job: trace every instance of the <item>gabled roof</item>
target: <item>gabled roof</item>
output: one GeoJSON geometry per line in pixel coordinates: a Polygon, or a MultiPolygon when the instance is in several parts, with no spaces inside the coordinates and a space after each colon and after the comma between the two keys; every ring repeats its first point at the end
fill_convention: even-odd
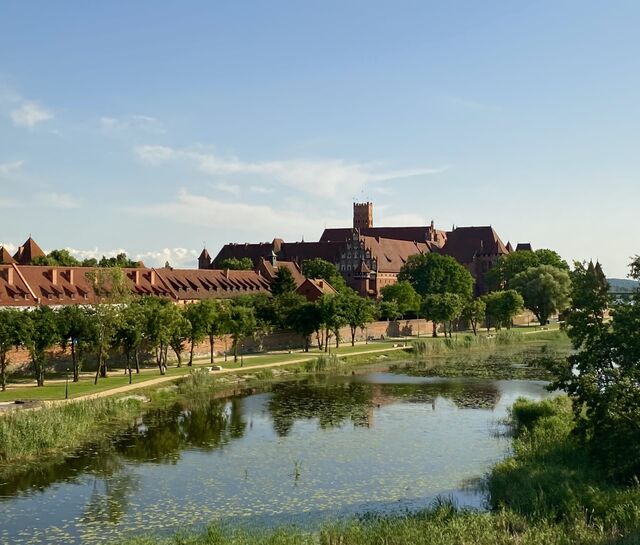
{"type": "Polygon", "coordinates": [[[0,265],[0,306],[32,306],[36,304],[34,297],[28,286],[19,272],[18,268],[11,263],[6,265],[0,265]]]}
{"type": "MultiPolygon", "coordinates": [[[[407,241],[412,242],[425,242],[430,241],[432,232],[436,235],[437,239],[441,239],[443,244],[446,232],[434,229],[430,226],[410,226],[406,227],[379,227],[359,228],[360,235],[371,237],[376,237],[407,241]]],[[[324,230],[319,242],[340,241],[351,240],[353,229],[349,228],[329,228],[324,230]]]]}
{"type": "Polygon", "coordinates": [[[290,271],[297,287],[299,286],[304,282],[305,278],[299,265],[296,262],[276,260],[276,266],[274,267],[273,263],[269,260],[263,259],[258,267],[258,271],[270,282],[274,281],[280,268],[285,268],[290,271]]]}
{"type": "Polygon", "coordinates": [[[19,247],[16,253],[13,257],[16,262],[23,265],[30,265],[36,257],[44,257],[45,254],[35,241],[34,241],[31,236],[25,241],[25,243],[19,247]]]}
{"type": "Polygon", "coordinates": [[[11,255],[4,246],[0,248],[0,264],[11,264],[15,263],[15,261],[11,255]]]}
{"type": "Polygon", "coordinates": [[[428,244],[410,241],[391,239],[379,237],[361,236],[360,239],[364,242],[365,248],[371,251],[371,257],[376,260],[378,272],[387,273],[398,273],[412,255],[428,253],[431,251],[428,244]]]}
{"type": "Polygon", "coordinates": [[[290,243],[284,242],[279,238],[270,243],[242,244],[225,244],[213,261],[214,266],[219,267],[222,262],[229,258],[250,258],[257,267],[263,259],[270,260],[275,253],[279,261],[291,261],[299,264],[308,259],[321,258],[336,264],[340,257],[341,250],[344,245],[344,241],[338,242],[294,242],[290,243]]]}
{"type": "Polygon", "coordinates": [[[457,227],[452,231],[447,233],[447,240],[440,252],[453,257],[461,263],[471,263],[476,255],[504,255],[509,253],[508,249],[501,240],[494,229],[490,226],[481,226],[477,227],[457,227]]]}
{"type": "Polygon", "coordinates": [[[518,243],[516,247],[516,251],[533,251],[531,243],[518,243]]]}
{"type": "Polygon", "coordinates": [[[313,302],[315,301],[324,295],[332,295],[338,293],[333,286],[323,279],[314,279],[306,278],[301,285],[297,289],[295,292],[305,297],[308,301],[313,302]]]}
{"type": "Polygon", "coordinates": [[[162,269],[157,272],[164,284],[178,300],[187,301],[214,298],[229,298],[244,294],[263,293],[270,293],[270,284],[268,280],[255,271],[208,269],[162,269]]]}
{"type": "Polygon", "coordinates": [[[205,247],[203,249],[199,257],[199,260],[208,259],[210,259],[210,255],[205,247]]]}

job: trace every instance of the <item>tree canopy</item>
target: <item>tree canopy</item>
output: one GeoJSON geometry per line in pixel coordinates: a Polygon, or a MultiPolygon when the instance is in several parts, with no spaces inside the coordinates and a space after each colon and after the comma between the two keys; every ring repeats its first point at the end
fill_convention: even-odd
{"type": "Polygon", "coordinates": [[[531,267],[537,267],[541,265],[549,265],[569,272],[569,266],[561,257],[557,252],[549,249],[540,249],[535,251],[517,251],[500,257],[496,265],[489,270],[486,276],[487,281],[492,290],[510,287],[510,283],[516,275],[525,271],[531,267]]]}
{"type": "Polygon", "coordinates": [[[414,314],[419,313],[421,301],[420,297],[414,288],[407,280],[391,284],[383,287],[381,291],[382,297],[382,301],[387,302],[395,302],[397,306],[397,311],[404,316],[410,313],[414,314]]]}
{"type": "Polygon", "coordinates": [[[249,257],[241,258],[230,257],[225,259],[220,262],[219,267],[220,269],[241,270],[250,270],[254,269],[253,262],[249,257]]]}
{"type": "Polygon", "coordinates": [[[398,277],[399,282],[405,281],[412,285],[416,292],[421,296],[450,293],[458,295],[467,300],[472,296],[474,283],[473,277],[465,267],[461,265],[452,257],[434,253],[418,254],[410,256],[406,263],[402,268],[398,277]]]}
{"type": "Polygon", "coordinates": [[[323,279],[333,286],[336,290],[341,291],[347,287],[344,278],[333,263],[320,258],[313,258],[315,259],[305,260],[302,264],[302,272],[305,277],[315,279],[323,279]]]}
{"type": "Polygon", "coordinates": [[[568,271],[549,265],[541,265],[536,267],[531,267],[515,276],[509,285],[520,293],[524,300],[525,307],[532,311],[541,325],[547,325],[550,315],[565,310],[570,305],[571,281],[568,271]]]}

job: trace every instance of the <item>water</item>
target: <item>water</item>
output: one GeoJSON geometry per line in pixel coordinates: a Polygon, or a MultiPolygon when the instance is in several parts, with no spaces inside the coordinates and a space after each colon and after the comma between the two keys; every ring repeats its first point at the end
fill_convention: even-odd
{"type": "Polygon", "coordinates": [[[16,482],[0,484],[0,542],[4,544],[63,543],[105,543],[130,535],[148,532],[167,535],[187,526],[198,528],[214,520],[245,526],[295,524],[311,528],[330,518],[415,510],[429,505],[438,496],[453,497],[458,504],[482,508],[486,499],[475,483],[508,452],[510,441],[499,432],[508,407],[520,396],[538,399],[547,395],[541,382],[425,378],[371,371],[359,376],[315,378],[273,385],[265,392],[194,404],[179,404],[163,411],[152,412],[139,419],[126,433],[60,464],[29,473],[16,482]]]}

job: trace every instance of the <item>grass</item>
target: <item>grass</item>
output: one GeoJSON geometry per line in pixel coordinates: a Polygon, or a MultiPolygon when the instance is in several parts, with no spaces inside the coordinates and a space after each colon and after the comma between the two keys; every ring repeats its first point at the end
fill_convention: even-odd
{"type": "Polygon", "coordinates": [[[0,419],[0,479],[10,473],[15,475],[16,470],[24,471],[48,458],[65,456],[73,452],[80,446],[105,437],[130,422],[141,410],[141,402],[135,399],[101,399],[96,400],[66,404],[35,411],[13,411],[0,419]]]}
{"type": "Polygon", "coordinates": [[[637,485],[617,488],[605,480],[591,461],[587,451],[573,432],[572,404],[565,396],[540,402],[518,400],[510,413],[516,434],[513,440],[513,455],[497,465],[488,477],[487,485],[493,510],[485,512],[457,509],[452,502],[445,499],[436,502],[432,508],[403,516],[365,516],[342,523],[328,523],[315,533],[296,528],[264,529],[247,530],[216,525],[198,533],[185,532],[169,538],[146,536],[117,542],[121,545],[414,545],[582,545],[636,544],[640,542],[640,489],[637,485]]]}

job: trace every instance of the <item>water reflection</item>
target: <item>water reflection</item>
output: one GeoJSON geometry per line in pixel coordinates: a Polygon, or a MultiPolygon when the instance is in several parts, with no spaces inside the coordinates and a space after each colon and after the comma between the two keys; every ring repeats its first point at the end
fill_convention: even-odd
{"type": "Polygon", "coordinates": [[[508,441],[493,436],[491,430],[518,396],[541,397],[546,394],[541,383],[444,379],[370,372],[359,376],[338,377],[322,376],[270,385],[266,390],[222,399],[204,399],[178,403],[140,416],[124,433],[57,463],[35,468],[0,486],[2,520],[0,542],[19,543],[25,532],[31,540],[46,534],[47,543],[105,543],[127,532],[155,531],[169,533],[184,524],[205,524],[212,519],[249,520],[256,524],[313,523],[325,517],[420,508],[440,494],[454,494],[462,504],[480,505],[483,497],[467,486],[508,450],[508,441]],[[56,527],[64,538],[51,537],[56,527]]]}

